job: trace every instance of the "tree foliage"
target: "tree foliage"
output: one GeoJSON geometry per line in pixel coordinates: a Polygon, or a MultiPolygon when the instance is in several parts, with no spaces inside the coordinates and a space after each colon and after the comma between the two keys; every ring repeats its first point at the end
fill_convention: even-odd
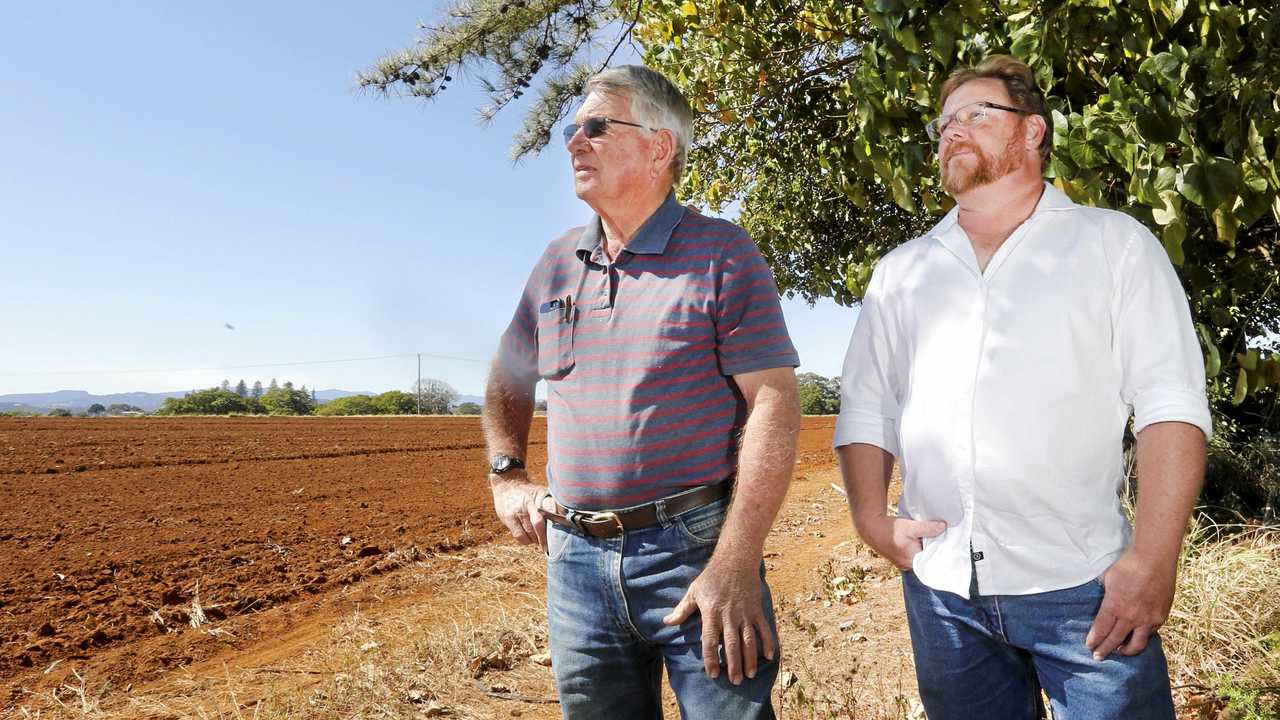
{"type": "Polygon", "coordinates": [[[254,414],[263,412],[262,408],[248,399],[239,396],[231,390],[225,390],[219,387],[204,390],[194,391],[181,398],[166,398],[161,408],[156,411],[156,415],[215,415],[238,414],[254,414]]]}
{"type": "MultiPolygon", "coordinates": [[[[417,413],[418,399],[416,393],[391,390],[375,396],[358,395],[339,398],[317,406],[316,415],[412,415],[417,413]]],[[[441,414],[449,412],[449,404],[456,395],[448,385],[439,380],[424,380],[423,412],[441,414]]]]}
{"type": "Polygon", "coordinates": [[[1121,210],[1144,222],[1161,241],[1184,282],[1205,356],[1208,381],[1220,431],[1230,439],[1280,431],[1276,400],[1280,365],[1273,343],[1280,337],[1280,174],[1280,12],[1270,0],[1146,0],[1127,4],[1086,0],[959,0],[659,0],[605,3],[468,0],[442,25],[425,27],[421,43],[360,77],[366,86],[434,98],[460,68],[478,75],[501,108],[537,79],[542,84],[512,151],[517,157],[547,144],[551,127],[571,109],[597,47],[610,47],[617,32],[629,33],[650,66],[663,72],[685,92],[696,112],[694,146],[680,192],[686,200],[718,211],[736,201],[742,223],[760,245],[785,293],[852,303],[860,299],[875,263],[887,250],[920,233],[952,204],[940,188],[933,148],[922,127],[937,111],[938,90],[949,72],[997,51],[1012,54],[1030,65],[1052,108],[1054,147],[1045,175],[1077,202],[1121,210]],[[528,52],[537,37],[551,38],[550,62],[532,63],[528,52]]]}
{"type": "Polygon", "coordinates": [[[315,415],[328,416],[371,415],[381,414],[380,408],[373,402],[371,397],[367,395],[354,395],[334,399],[319,405],[315,411],[315,415]]]}
{"type": "Polygon", "coordinates": [[[453,413],[457,415],[480,415],[482,412],[482,406],[477,403],[468,401],[459,404],[453,409],[453,413]]]}
{"type": "Polygon", "coordinates": [[[304,389],[295,389],[290,382],[286,382],[283,387],[279,387],[266,391],[258,401],[265,412],[270,415],[310,415],[314,407],[314,403],[309,393],[304,389]]]}
{"type": "Polygon", "coordinates": [[[119,415],[127,412],[134,413],[141,413],[144,411],[140,407],[125,403],[113,403],[104,408],[107,415],[119,415]]]}
{"type": "Polygon", "coordinates": [[[797,374],[797,383],[799,399],[802,413],[806,415],[828,415],[838,413],[840,401],[840,381],[839,377],[829,378],[810,372],[797,374]]]}

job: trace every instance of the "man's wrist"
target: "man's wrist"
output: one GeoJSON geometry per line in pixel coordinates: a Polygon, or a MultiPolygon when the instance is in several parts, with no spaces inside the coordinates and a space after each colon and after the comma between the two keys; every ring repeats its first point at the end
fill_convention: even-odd
{"type": "Polygon", "coordinates": [[[1141,564],[1146,567],[1152,567],[1164,569],[1176,568],[1181,550],[1180,543],[1171,548],[1164,548],[1156,547],[1154,543],[1146,543],[1136,540],[1126,550],[1126,554],[1141,560],[1141,564]]]}
{"type": "Polygon", "coordinates": [[[524,469],[519,469],[500,474],[489,472],[488,477],[491,487],[496,488],[509,485],[525,485],[529,484],[527,473],[524,469]]]}
{"type": "Polygon", "coordinates": [[[518,471],[523,471],[526,467],[523,459],[517,456],[505,453],[497,453],[491,456],[489,464],[489,470],[491,475],[503,475],[518,471]]]}
{"type": "Polygon", "coordinates": [[[870,511],[856,513],[852,517],[855,530],[864,535],[875,528],[879,524],[890,517],[885,511],[878,512],[870,511]]]}

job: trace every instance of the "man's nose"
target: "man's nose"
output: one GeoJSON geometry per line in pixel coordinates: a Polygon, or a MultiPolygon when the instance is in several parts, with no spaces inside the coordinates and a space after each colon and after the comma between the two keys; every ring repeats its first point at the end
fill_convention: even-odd
{"type": "Polygon", "coordinates": [[[943,131],[940,138],[940,145],[955,141],[963,138],[968,135],[968,128],[955,120],[952,120],[943,131]]]}
{"type": "Polygon", "coordinates": [[[571,152],[576,152],[583,149],[585,145],[589,145],[589,140],[583,127],[579,127],[567,143],[566,146],[571,152]]]}

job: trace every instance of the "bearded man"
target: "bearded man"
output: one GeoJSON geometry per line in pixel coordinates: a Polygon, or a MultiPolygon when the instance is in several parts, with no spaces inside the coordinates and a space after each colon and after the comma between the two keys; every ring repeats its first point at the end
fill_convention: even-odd
{"type": "Polygon", "coordinates": [[[1203,478],[1205,441],[1211,432],[1203,365],[1184,291],[1161,245],[1143,225],[1123,213],[1077,205],[1041,176],[1052,144],[1052,119],[1030,69],[1011,57],[995,56],[952,74],[941,90],[941,115],[926,128],[938,145],[941,180],[957,205],[932,230],[885,255],[873,273],[851,341],[842,377],[842,403],[834,435],[856,530],[871,547],[900,567],[921,699],[931,720],[1042,717],[1041,689],[1048,695],[1056,720],[1174,718],[1169,678],[1157,631],[1171,609],[1181,537],[1203,478]],[[1131,419],[1137,438],[1138,497],[1133,529],[1121,505],[1125,478],[1121,439],[1131,419]],[[886,513],[887,486],[896,457],[904,486],[896,515],[886,513]]]}

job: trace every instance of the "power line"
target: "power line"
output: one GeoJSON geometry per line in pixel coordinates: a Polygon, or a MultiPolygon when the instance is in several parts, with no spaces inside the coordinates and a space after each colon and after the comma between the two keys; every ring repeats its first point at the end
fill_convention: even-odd
{"type": "Polygon", "coordinates": [[[170,368],[154,369],[104,370],[72,370],[21,372],[0,372],[0,377],[15,377],[73,375],[112,375],[162,373],[189,373],[299,366],[361,362],[390,359],[407,358],[422,356],[430,358],[468,362],[483,363],[488,361],[474,358],[426,353],[403,353],[397,354],[349,358],[314,360],[222,366],[216,367],[176,369],[170,368]]]}

